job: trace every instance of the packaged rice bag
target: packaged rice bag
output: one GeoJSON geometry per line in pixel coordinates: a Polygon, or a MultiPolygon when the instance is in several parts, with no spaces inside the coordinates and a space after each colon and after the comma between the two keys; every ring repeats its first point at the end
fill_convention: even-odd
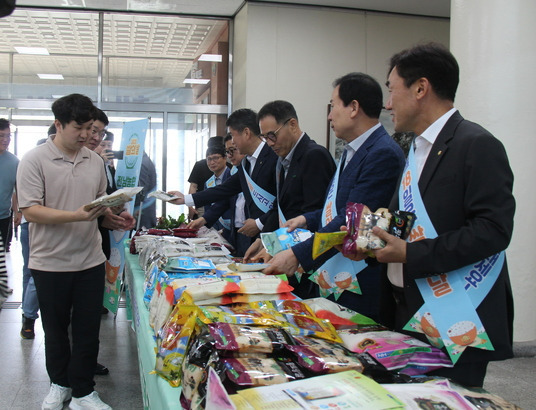
{"type": "Polygon", "coordinates": [[[209,299],[231,293],[236,293],[240,291],[240,286],[235,282],[229,281],[212,276],[202,276],[198,278],[194,278],[174,279],[171,283],[174,289],[176,299],[180,298],[183,292],[188,292],[194,302],[209,299]]]}
{"type": "Polygon", "coordinates": [[[426,366],[429,372],[438,367],[452,367],[452,363],[443,351],[420,341],[410,336],[395,332],[390,331],[368,332],[363,332],[358,329],[339,330],[339,335],[347,348],[354,352],[362,353],[367,352],[377,360],[389,370],[402,369],[408,366],[426,366]]]}
{"type": "Polygon", "coordinates": [[[285,383],[291,381],[305,378],[305,376],[297,364],[290,359],[286,358],[226,358],[222,360],[226,370],[226,374],[230,381],[239,386],[262,386],[285,383]]]}
{"type": "Polygon", "coordinates": [[[280,328],[270,327],[272,328],[255,326],[228,324],[230,323],[214,323],[208,325],[211,335],[215,342],[215,347],[219,350],[245,352],[271,353],[283,350],[285,346],[294,344],[292,337],[280,328]]]}
{"type": "Polygon", "coordinates": [[[292,336],[312,336],[340,343],[342,342],[335,329],[331,323],[322,319],[315,317],[289,314],[285,314],[284,316],[287,322],[284,327],[292,336]]]}
{"type": "MultiPolygon", "coordinates": [[[[374,320],[352,310],[342,306],[337,303],[325,298],[320,297],[318,298],[307,299],[302,302],[310,307],[316,316],[322,319],[329,321],[337,329],[349,328],[358,326],[369,325],[373,325],[377,324],[374,320]]],[[[387,330],[388,329],[382,326],[383,330],[387,330]]]]}
{"type": "Polygon", "coordinates": [[[218,298],[213,298],[194,302],[200,306],[225,305],[240,303],[248,303],[259,302],[268,300],[273,299],[289,301],[292,301],[298,298],[292,293],[287,291],[287,293],[273,294],[230,294],[222,296],[218,298]]]}
{"type": "Polygon", "coordinates": [[[207,259],[199,259],[195,257],[191,257],[181,256],[182,257],[170,258],[166,266],[166,271],[189,272],[202,272],[215,271],[216,267],[211,260],[207,259]]]}
{"type": "Polygon", "coordinates": [[[181,369],[189,339],[193,332],[195,326],[197,314],[197,308],[192,306],[187,306],[177,311],[165,324],[160,332],[161,337],[159,349],[157,349],[155,371],[169,382],[171,386],[176,387],[180,385],[181,369]]]}
{"type": "Polygon", "coordinates": [[[159,282],[156,287],[156,292],[153,293],[153,298],[151,299],[150,310],[150,314],[149,318],[151,327],[157,332],[167,319],[175,303],[173,288],[165,282],[159,282]],[[153,304],[153,299],[155,300],[153,304]]]}
{"type": "Polygon", "coordinates": [[[240,293],[247,294],[273,294],[292,292],[295,289],[286,281],[282,280],[276,276],[268,275],[261,275],[262,276],[247,278],[242,277],[239,282],[240,288],[240,293]]]}
{"type": "Polygon", "coordinates": [[[346,209],[346,218],[348,233],[344,240],[343,247],[343,254],[352,254],[356,248],[364,250],[379,249],[385,247],[385,242],[372,233],[372,229],[376,226],[395,236],[405,240],[409,235],[415,221],[415,214],[404,211],[390,211],[385,208],[381,208],[373,213],[366,205],[355,203],[348,203],[346,209]]]}
{"type": "Polygon", "coordinates": [[[334,373],[349,370],[355,370],[363,374],[364,367],[362,363],[356,355],[347,349],[341,344],[315,338],[302,337],[296,336],[295,339],[298,345],[288,345],[287,349],[295,354],[298,362],[302,367],[316,374],[334,373]]]}
{"type": "Polygon", "coordinates": [[[158,268],[155,264],[151,266],[150,271],[146,274],[146,278],[144,284],[144,293],[143,300],[146,307],[149,308],[150,303],[157,283],[162,276],[167,274],[163,271],[158,269],[158,268]]]}
{"type": "Polygon", "coordinates": [[[200,307],[200,313],[199,317],[200,321],[206,324],[218,322],[226,323],[273,326],[278,326],[286,319],[276,311],[272,312],[255,308],[246,303],[233,306],[210,306],[200,307]]]}

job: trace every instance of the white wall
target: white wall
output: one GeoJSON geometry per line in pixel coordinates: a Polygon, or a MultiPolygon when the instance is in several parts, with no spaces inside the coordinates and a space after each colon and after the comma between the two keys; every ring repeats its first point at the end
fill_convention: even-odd
{"type": "Polygon", "coordinates": [[[512,240],[507,252],[509,272],[514,292],[515,314],[514,340],[519,341],[536,340],[536,325],[535,304],[536,285],[534,270],[536,263],[536,254],[534,246],[534,233],[536,229],[536,217],[534,211],[536,196],[534,177],[536,170],[534,158],[536,143],[533,133],[534,97],[536,89],[534,82],[534,69],[536,62],[533,41],[536,35],[534,24],[536,16],[536,2],[532,0],[518,0],[514,2],[505,2],[501,0],[474,1],[470,0],[453,0],[451,4],[453,30],[451,34],[452,48],[460,66],[460,85],[456,100],[456,106],[465,117],[481,124],[502,141],[505,146],[514,175],[514,195],[516,199],[516,213],[512,240]]]}
{"type": "Polygon", "coordinates": [[[235,18],[235,29],[233,59],[233,109],[244,108],[260,109],[266,102],[277,99],[289,100],[295,107],[303,130],[319,143],[325,144],[327,124],[326,113],[332,90],[332,83],[336,78],[353,71],[365,72],[376,78],[382,85],[386,81],[387,61],[393,53],[421,41],[438,41],[449,46],[449,22],[442,19],[390,15],[355,11],[281,5],[264,5],[248,3],[235,18]]]}

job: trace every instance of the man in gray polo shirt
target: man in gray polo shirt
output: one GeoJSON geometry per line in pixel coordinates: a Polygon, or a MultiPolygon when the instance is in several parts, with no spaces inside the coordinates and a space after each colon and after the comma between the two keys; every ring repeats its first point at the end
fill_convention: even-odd
{"type": "Polygon", "coordinates": [[[42,405],[42,409],[62,409],[63,403],[73,397],[70,409],[111,409],[102,402],[94,390],[93,374],[98,354],[100,320],[104,286],[104,256],[96,218],[110,210],[101,206],[86,212],[83,206],[106,193],[106,177],[101,157],[84,147],[85,140],[89,138],[97,111],[89,98],[79,94],[71,94],[55,101],[51,108],[55,116],[56,136],[27,153],[21,161],[17,173],[19,207],[30,224],[30,254],[29,267],[35,282],[45,335],[46,366],[51,382],[51,388],[42,405]],[[69,324],[72,324],[72,348],[68,332],[69,324]]]}

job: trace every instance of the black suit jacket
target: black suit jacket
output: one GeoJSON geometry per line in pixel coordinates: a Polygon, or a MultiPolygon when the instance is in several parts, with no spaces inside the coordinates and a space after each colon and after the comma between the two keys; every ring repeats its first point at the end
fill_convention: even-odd
{"type": "MultiPolygon", "coordinates": [[[[246,180],[243,167],[239,166],[237,172],[220,185],[204,191],[193,194],[193,199],[195,203],[196,207],[227,199],[244,191],[245,201],[245,210],[246,218],[260,218],[264,225],[268,216],[254,204],[246,180]]],[[[277,156],[267,144],[264,144],[254,167],[251,177],[260,187],[275,196],[276,190],[275,171],[277,160],[277,156]]]]}
{"type": "MultiPolygon", "coordinates": [[[[312,211],[322,208],[326,191],[336,168],[333,158],[327,149],[317,143],[305,134],[296,146],[284,182],[280,187],[280,193],[276,196],[282,211],[287,220],[312,211]]],[[[279,220],[276,201],[263,230],[265,232],[270,232],[279,228],[279,220]]]]}
{"type": "MultiPolygon", "coordinates": [[[[398,307],[396,317],[392,292],[384,292],[382,319],[384,323],[394,325],[398,331],[422,305],[423,301],[414,279],[451,271],[476,262],[506,249],[511,239],[515,202],[512,192],[513,176],[504,147],[501,142],[480,126],[465,119],[456,111],[440,132],[425,163],[419,182],[419,188],[428,214],[438,235],[435,239],[427,239],[407,244],[407,262],[404,266],[404,295],[407,309],[398,307]]],[[[480,318],[496,351],[488,351],[469,347],[461,356],[458,363],[496,360],[512,357],[513,300],[506,261],[494,286],[477,309],[480,318]]],[[[400,209],[397,192],[394,197],[390,209],[400,209]]],[[[384,291],[388,290],[390,286],[384,275],[384,291]]],[[[424,335],[411,332],[412,336],[425,340],[424,335]]]]}

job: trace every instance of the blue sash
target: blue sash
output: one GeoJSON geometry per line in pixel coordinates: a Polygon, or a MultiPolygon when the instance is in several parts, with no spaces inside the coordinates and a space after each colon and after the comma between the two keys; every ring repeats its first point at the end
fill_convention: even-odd
{"type": "Polygon", "coordinates": [[[244,173],[248,187],[250,193],[254,203],[259,209],[265,213],[272,209],[275,196],[271,194],[262,188],[254,182],[250,176],[246,171],[244,166],[246,159],[245,157],[242,161],[242,165],[244,169],[244,173]]]}
{"type": "MultiPolygon", "coordinates": [[[[345,290],[359,294],[362,294],[357,278],[357,274],[367,267],[367,263],[363,261],[353,261],[345,257],[339,252],[328,260],[316,271],[308,278],[319,285],[319,292],[322,297],[327,297],[332,293],[334,297],[336,301],[345,290]]],[[[336,172],[331,182],[322,212],[321,220],[322,226],[326,226],[330,222],[338,215],[336,204],[336,199],[338,188],[339,176],[342,171],[343,164],[341,159],[338,165],[336,172]]]]}
{"type": "MultiPolygon", "coordinates": [[[[231,220],[229,219],[225,219],[221,216],[218,220],[224,229],[229,230],[231,229],[231,220]]],[[[206,183],[205,184],[207,188],[212,188],[216,186],[216,178],[214,174],[206,181],[206,183]]],[[[222,174],[222,178],[225,171],[225,169],[223,173],[222,174]]],[[[230,170],[231,174],[232,174],[232,169],[230,170]]]]}
{"type": "MultiPolygon", "coordinates": [[[[476,309],[491,289],[500,273],[504,262],[504,252],[500,252],[474,264],[463,267],[453,271],[415,280],[425,302],[403,329],[424,333],[432,344],[439,347],[445,346],[452,361],[456,363],[466,347],[471,346],[487,350],[494,349],[476,311],[476,309]]],[[[434,238],[438,236],[424,205],[418,185],[417,172],[413,149],[410,150],[399,190],[399,202],[403,210],[413,212],[418,216],[409,238],[409,243],[427,238],[434,238]]]]}

